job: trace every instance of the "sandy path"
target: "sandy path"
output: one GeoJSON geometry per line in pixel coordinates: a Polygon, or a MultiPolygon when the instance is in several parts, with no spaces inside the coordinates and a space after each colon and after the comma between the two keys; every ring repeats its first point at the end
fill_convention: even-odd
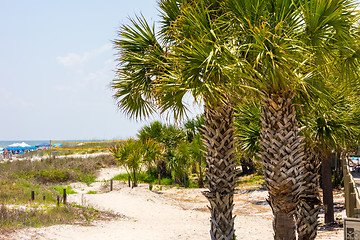
{"type": "MultiPolygon", "coordinates": [[[[207,208],[208,202],[201,193],[202,189],[179,189],[173,188],[155,192],[150,191],[145,183],[136,188],[128,188],[125,183],[116,181],[114,185],[114,191],[100,194],[70,194],[68,200],[81,204],[94,206],[99,209],[109,210],[126,216],[117,220],[95,222],[90,226],[62,225],[40,228],[30,228],[19,231],[8,239],[36,239],[41,240],[48,239],[61,240],[65,239],[92,240],[112,239],[135,240],[167,240],[171,239],[182,240],[210,240],[209,232],[210,226],[209,218],[210,214],[207,208]]],[[[235,203],[234,214],[236,215],[235,222],[236,234],[238,239],[253,240],[272,240],[272,215],[271,210],[265,200],[268,192],[259,190],[243,190],[236,194],[234,198],[235,203]]],[[[343,238],[342,228],[335,231],[319,231],[318,239],[334,240],[343,238]]],[[[118,174],[119,169],[107,170],[98,178],[108,180],[110,176],[118,174]]],[[[342,217],[343,212],[337,214],[342,217]]]]}

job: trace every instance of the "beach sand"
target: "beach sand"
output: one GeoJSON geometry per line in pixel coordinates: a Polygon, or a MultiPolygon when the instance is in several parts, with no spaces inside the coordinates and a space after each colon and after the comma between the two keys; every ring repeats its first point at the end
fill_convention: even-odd
{"type": "MultiPolygon", "coordinates": [[[[151,192],[147,184],[141,184],[135,188],[129,188],[124,181],[114,181],[114,191],[109,193],[107,180],[124,170],[113,168],[104,170],[100,174],[98,179],[103,181],[88,186],[78,183],[72,185],[79,194],[72,194],[68,196],[69,201],[85,205],[93,206],[99,209],[108,210],[125,216],[115,220],[93,222],[90,226],[72,225],[60,225],[48,227],[22,229],[10,235],[5,239],[54,239],[61,240],[65,239],[92,240],[109,239],[140,240],[166,240],[170,239],[183,240],[206,240],[210,239],[209,231],[210,227],[210,213],[207,207],[208,202],[201,192],[206,189],[179,189],[162,187],[161,192],[159,186],[155,186],[151,192]],[[88,191],[87,187],[92,190],[97,190],[100,194],[83,194],[88,191]]],[[[236,234],[238,239],[253,240],[273,240],[272,225],[272,212],[266,201],[267,191],[263,190],[239,189],[234,198],[235,205],[234,209],[236,234]]],[[[325,239],[330,240],[343,239],[343,230],[340,228],[329,231],[323,228],[319,232],[317,239],[325,239]]],[[[334,200],[343,205],[342,194],[337,194],[334,200]]],[[[336,212],[336,218],[344,218],[344,211],[336,212]]]]}

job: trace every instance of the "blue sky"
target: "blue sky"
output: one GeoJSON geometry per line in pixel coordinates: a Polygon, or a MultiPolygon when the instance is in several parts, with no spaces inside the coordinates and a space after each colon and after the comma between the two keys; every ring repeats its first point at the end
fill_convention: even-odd
{"type": "Polygon", "coordinates": [[[116,38],[116,33],[121,24],[128,23],[128,17],[141,13],[151,22],[159,20],[156,0],[108,0],[104,1],[96,0],[63,0],[59,1],[39,0],[0,0],[0,128],[0,140],[97,139],[115,139],[135,136],[138,129],[151,120],[141,121],[131,120],[118,110],[112,97],[113,93],[109,86],[114,77],[115,59],[111,41],[116,38]]]}

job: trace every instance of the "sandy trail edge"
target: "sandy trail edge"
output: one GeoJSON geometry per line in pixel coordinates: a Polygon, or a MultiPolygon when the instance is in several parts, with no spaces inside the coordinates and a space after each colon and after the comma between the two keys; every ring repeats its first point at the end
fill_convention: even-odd
{"type": "MultiPolygon", "coordinates": [[[[65,239],[86,240],[114,239],[135,240],[141,239],[148,240],[166,240],[170,239],[185,240],[210,240],[209,232],[210,226],[210,214],[207,208],[207,201],[201,194],[202,189],[169,189],[157,193],[149,191],[148,185],[142,184],[136,188],[128,188],[124,182],[115,182],[114,191],[100,194],[75,194],[69,195],[69,201],[81,204],[94,206],[99,209],[108,210],[125,215],[127,217],[118,220],[94,222],[91,226],[65,225],[37,228],[29,228],[18,231],[5,239],[14,239],[61,240],[65,239]]],[[[235,206],[234,211],[236,215],[235,224],[237,239],[254,240],[273,240],[272,225],[272,215],[270,207],[264,201],[267,195],[267,191],[247,191],[235,195],[235,206]]],[[[343,232],[341,228],[334,231],[319,231],[319,235],[316,239],[334,240],[343,238],[343,232]]],[[[102,180],[109,180],[113,174],[118,174],[122,169],[103,169],[98,178],[102,180]]],[[[89,186],[95,189],[100,188],[100,184],[95,182],[95,186],[89,186]]],[[[343,211],[337,214],[344,215],[343,211]]]]}

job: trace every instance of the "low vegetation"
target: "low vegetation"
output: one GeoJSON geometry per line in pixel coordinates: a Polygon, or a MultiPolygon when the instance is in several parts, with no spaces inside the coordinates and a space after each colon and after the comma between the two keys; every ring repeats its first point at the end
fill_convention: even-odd
{"type": "Polygon", "coordinates": [[[114,166],[116,163],[112,156],[104,155],[105,156],[90,157],[85,159],[81,158],[64,158],[48,159],[40,161],[17,161],[9,163],[4,163],[0,165],[0,172],[2,173],[0,177],[0,203],[27,203],[30,199],[31,191],[35,191],[36,200],[41,198],[41,202],[45,195],[45,201],[55,201],[56,197],[59,193],[59,189],[55,187],[60,184],[65,185],[71,182],[82,181],[80,182],[90,183],[95,181],[95,171],[103,167],[114,166]]]}
{"type": "Polygon", "coordinates": [[[6,231],[27,226],[31,226],[36,227],[67,223],[86,222],[92,219],[109,215],[109,213],[100,212],[91,208],[84,208],[80,206],[63,205],[57,206],[57,196],[61,196],[65,187],[68,194],[77,193],[69,186],[67,186],[68,183],[78,181],[89,183],[95,181],[95,177],[96,170],[105,167],[110,167],[116,164],[112,156],[106,155],[93,157],[85,158],[70,158],[48,159],[40,161],[17,161],[0,164],[0,204],[2,205],[0,209],[0,231],[6,231]],[[35,198],[31,202],[31,192],[34,191],[35,198]]]}
{"type": "Polygon", "coordinates": [[[106,219],[120,217],[120,215],[115,214],[108,212],[103,212],[89,207],[85,208],[80,206],[66,205],[58,207],[50,207],[44,208],[38,207],[22,208],[18,208],[14,207],[10,208],[3,205],[0,208],[0,233],[4,233],[13,230],[25,227],[35,227],[48,226],[58,224],[85,224],[89,222],[94,219],[106,219]]]}

